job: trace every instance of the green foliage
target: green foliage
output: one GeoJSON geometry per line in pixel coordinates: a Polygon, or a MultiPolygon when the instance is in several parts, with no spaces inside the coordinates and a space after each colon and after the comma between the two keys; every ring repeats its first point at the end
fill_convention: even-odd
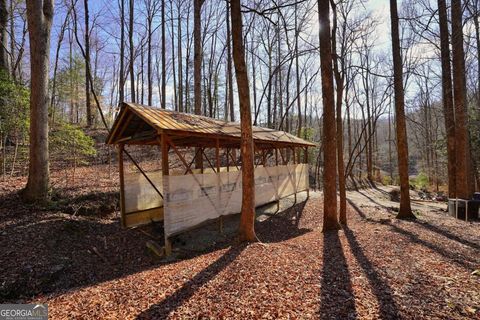
{"type": "Polygon", "coordinates": [[[382,184],[385,185],[392,185],[393,181],[394,182],[392,178],[391,177],[387,175],[383,175],[382,178],[382,184]]]}
{"type": "Polygon", "coordinates": [[[414,189],[419,189],[421,190],[426,189],[429,184],[429,179],[427,175],[425,173],[421,172],[414,178],[410,179],[410,184],[414,186],[416,188],[414,189]]]}
{"type": "Polygon", "coordinates": [[[27,134],[29,126],[29,90],[24,86],[13,81],[5,72],[0,70],[0,132],[2,136],[15,136],[16,139],[20,139],[27,134]]]}
{"type": "Polygon", "coordinates": [[[58,123],[55,128],[51,130],[49,137],[50,147],[51,152],[62,157],[65,160],[78,162],[76,161],[85,162],[80,158],[86,158],[90,156],[94,156],[96,154],[96,150],[94,147],[94,140],[88,136],[79,128],[73,125],[65,123],[58,123]]]}
{"type": "Polygon", "coordinates": [[[309,141],[313,141],[314,137],[315,131],[313,128],[309,127],[302,127],[301,129],[301,133],[300,137],[304,139],[305,140],[309,141]]]}

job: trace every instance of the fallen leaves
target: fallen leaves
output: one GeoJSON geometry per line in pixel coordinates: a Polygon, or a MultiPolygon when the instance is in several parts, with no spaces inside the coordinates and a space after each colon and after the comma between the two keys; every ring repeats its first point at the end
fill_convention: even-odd
{"type": "MultiPolygon", "coordinates": [[[[247,245],[234,245],[232,234],[221,235],[214,227],[211,232],[216,234],[215,245],[201,252],[183,250],[179,243],[181,259],[160,260],[147,252],[146,241],[161,242],[162,236],[147,228],[144,232],[121,229],[115,213],[105,216],[78,215],[65,214],[60,210],[40,209],[20,204],[15,194],[21,184],[16,180],[2,187],[0,215],[0,247],[4,248],[0,265],[1,301],[48,302],[51,318],[110,318],[114,319],[203,318],[269,319],[288,318],[355,318],[368,319],[389,318],[470,319],[478,317],[480,308],[480,262],[479,223],[467,223],[424,210],[417,221],[399,221],[394,218],[394,212],[362,198],[355,198],[356,209],[348,207],[349,226],[340,232],[321,234],[323,204],[318,194],[312,192],[310,200],[296,205],[293,209],[265,215],[266,219],[256,224],[257,236],[264,242],[247,245]]],[[[90,183],[67,193],[71,198],[97,191],[110,192],[116,188],[115,183],[104,181],[102,189],[90,183]]],[[[84,171],[83,177],[94,176],[98,171],[84,171]]],[[[197,240],[193,237],[183,237],[188,244],[197,240]]],[[[225,230],[235,230],[229,223],[225,221],[225,230]]],[[[374,191],[368,191],[371,199],[377,199],[374,191]]]]}

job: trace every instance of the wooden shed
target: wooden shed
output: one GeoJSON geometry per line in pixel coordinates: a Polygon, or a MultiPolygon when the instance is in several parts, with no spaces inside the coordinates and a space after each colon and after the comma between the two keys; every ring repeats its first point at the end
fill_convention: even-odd
{"type": "MultiPolygon", "coordinates": [[[[239,213],[241,205],[241,159],[239,150],[241,134],[240,124],[184,113],[124,102],[105,143],[118,145],[119,159],[121,219],[123,227],[132,227],[157,221],[164,221],[165,239],[165,246],[167,254],[171,251],[170,237],[195,227],[207,221],[220,218],[225,215],[239,213]],[[140,145],[160,148],[161,170],[147,173],[133,157],[125,150],[125,145],[140,145]],[[124,171],[124,158],[125,154],[138,169],[135,177],[126,177],[124,171]],[[171,170],[172,159],[182,164],[182,169],[171,170]],[[201,163],[200,167],[192,168],[195,162],[201,163]],[[187,160],[186,153],[193,159],[187,160]]],[[[256,205],[259,206],[302,191],[308,191],[308,148],[316,145],[285,132],[254,126],[253,131],[255,154],[255,183],[256,205]]]]}

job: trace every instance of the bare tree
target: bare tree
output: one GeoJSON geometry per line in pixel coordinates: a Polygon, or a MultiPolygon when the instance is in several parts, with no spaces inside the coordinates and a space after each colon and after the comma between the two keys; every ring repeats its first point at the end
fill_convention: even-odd
{"type": "Polygon", "coordinates": [[[245,59],[245,52],[243,44],[241,8],[240,7],[240,0],[231,0],[232,42],[233,40],[233,56],[235,68],[238,91],[238,95],[240,106],[241,128],[241,145],[242,167],[242,203],[241,218],[239,230],[239,236],[241,241],[256,241],[256,237],[254,228],[255,216],[254,168],[253,143],[252,123],[249,86],[248,78],[245,59]]]}
{"type": "Polygon", "coordinates": [[[134,104],[136,102],[135,95],[135,84],[134,63],[134,59],[135,61],[134,54],[133,31],[134,25],[134,0],[129,0],[129,27],[128,31],[129,43],[129,48],[130,52],[129,57],[130,61],[129,62],[130,84],[131,90],[131,100],[134,104]]]}
{"type": "Polygon", "coordinates": [[[453,86],[454,96],[455,120],[456,154],[456,197],[463,199],[470,199],[469,181],[471,178],[469,175],[469,160],[470,156],[468,136],[466,95],[465,72],[465,64],[463,36],[462,13],[462,9],[461,0],[452,0],[451,7],[452,31],[452,47],[453,69],[453,86]]]}
{"type": "MultiPolygon", "coordinates": [[[[88,0],[84,0],[85,22],[85,32],[84,36],[85,42],[85,61],[86,65],[90,65],[90,38],[89,15],[89,11],[88,0]]],[[[87,128],[90,128],[93,124],[93,117],[91,108],[90,93],[90,85],[89,78],[87,72],[85,72],[85,100],[86,106],[87,124],[87,128]]]]}
{"type": "Polygon", "coordinates": [[[23,193],[24,198],[28,201],[44,201],[48,198],[49,184],[48,114],[48,89],[50,45],[50,34],[54,11],[54,5],[53,0],[27,0],[27,14],[30,45],[31,68],[30,99],[30,154],[28,182],[23,193]]]}
{"type": "Polygon", "coordinates": [[[336,131],[335,116],[334,89],[332,65],[331,34],[330,32],[329,1],[318,0],[319,29],[321,71],[322,85],[323,115],[323,138],[324,160],[324,172],[323,176],[324,192],[324,214],[323,231],[336,230],[340,228],[338,221],[337,208],[336,167],[336,131]]]}
{"type": "Polygon", "coordinates": [[[399,22],[397,6],[397,0],[390,0],[390,5],[392,37],[392,49],[394,69],[394,82],[395,100],[396,122],[396,135],[398,163],[398,168],[400,180],[400,189],[401,193],[400,198],[400,207],[397,218],[410,218],[414,219],[415,217],[411,209],[409,190],[408,149],[404,103],[403,70],[400,45],[399,30],[399,22]]]}
{"type": "Polygon", "coordinates": [[[438,0],[440,36],[442,75],[442,85],[443,109],[445,125],[447,137],[447,149],[448,185],[449,198],[455,198],[456,194],[456,170],[455,123],[455,116],[453,106],[452,79],[451,72],[449,39],[448,20],[446,5],[445,0],[438,0]]]}

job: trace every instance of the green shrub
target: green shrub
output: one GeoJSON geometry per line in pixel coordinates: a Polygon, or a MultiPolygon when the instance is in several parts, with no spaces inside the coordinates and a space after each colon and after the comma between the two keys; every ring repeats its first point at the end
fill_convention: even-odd
{"type": "Polygon", "coordinates": [[[51,152],[56,155],[67,161],[76,163],[81,163],[85,164],[89,162],[85,161],[89,156],[93,156],[97,153],[94,147],[94,140],[83,132],[80,128],[70,124],[64,123],[58,123],[51,131],[49,136],[50,148],[51,152]]]}

